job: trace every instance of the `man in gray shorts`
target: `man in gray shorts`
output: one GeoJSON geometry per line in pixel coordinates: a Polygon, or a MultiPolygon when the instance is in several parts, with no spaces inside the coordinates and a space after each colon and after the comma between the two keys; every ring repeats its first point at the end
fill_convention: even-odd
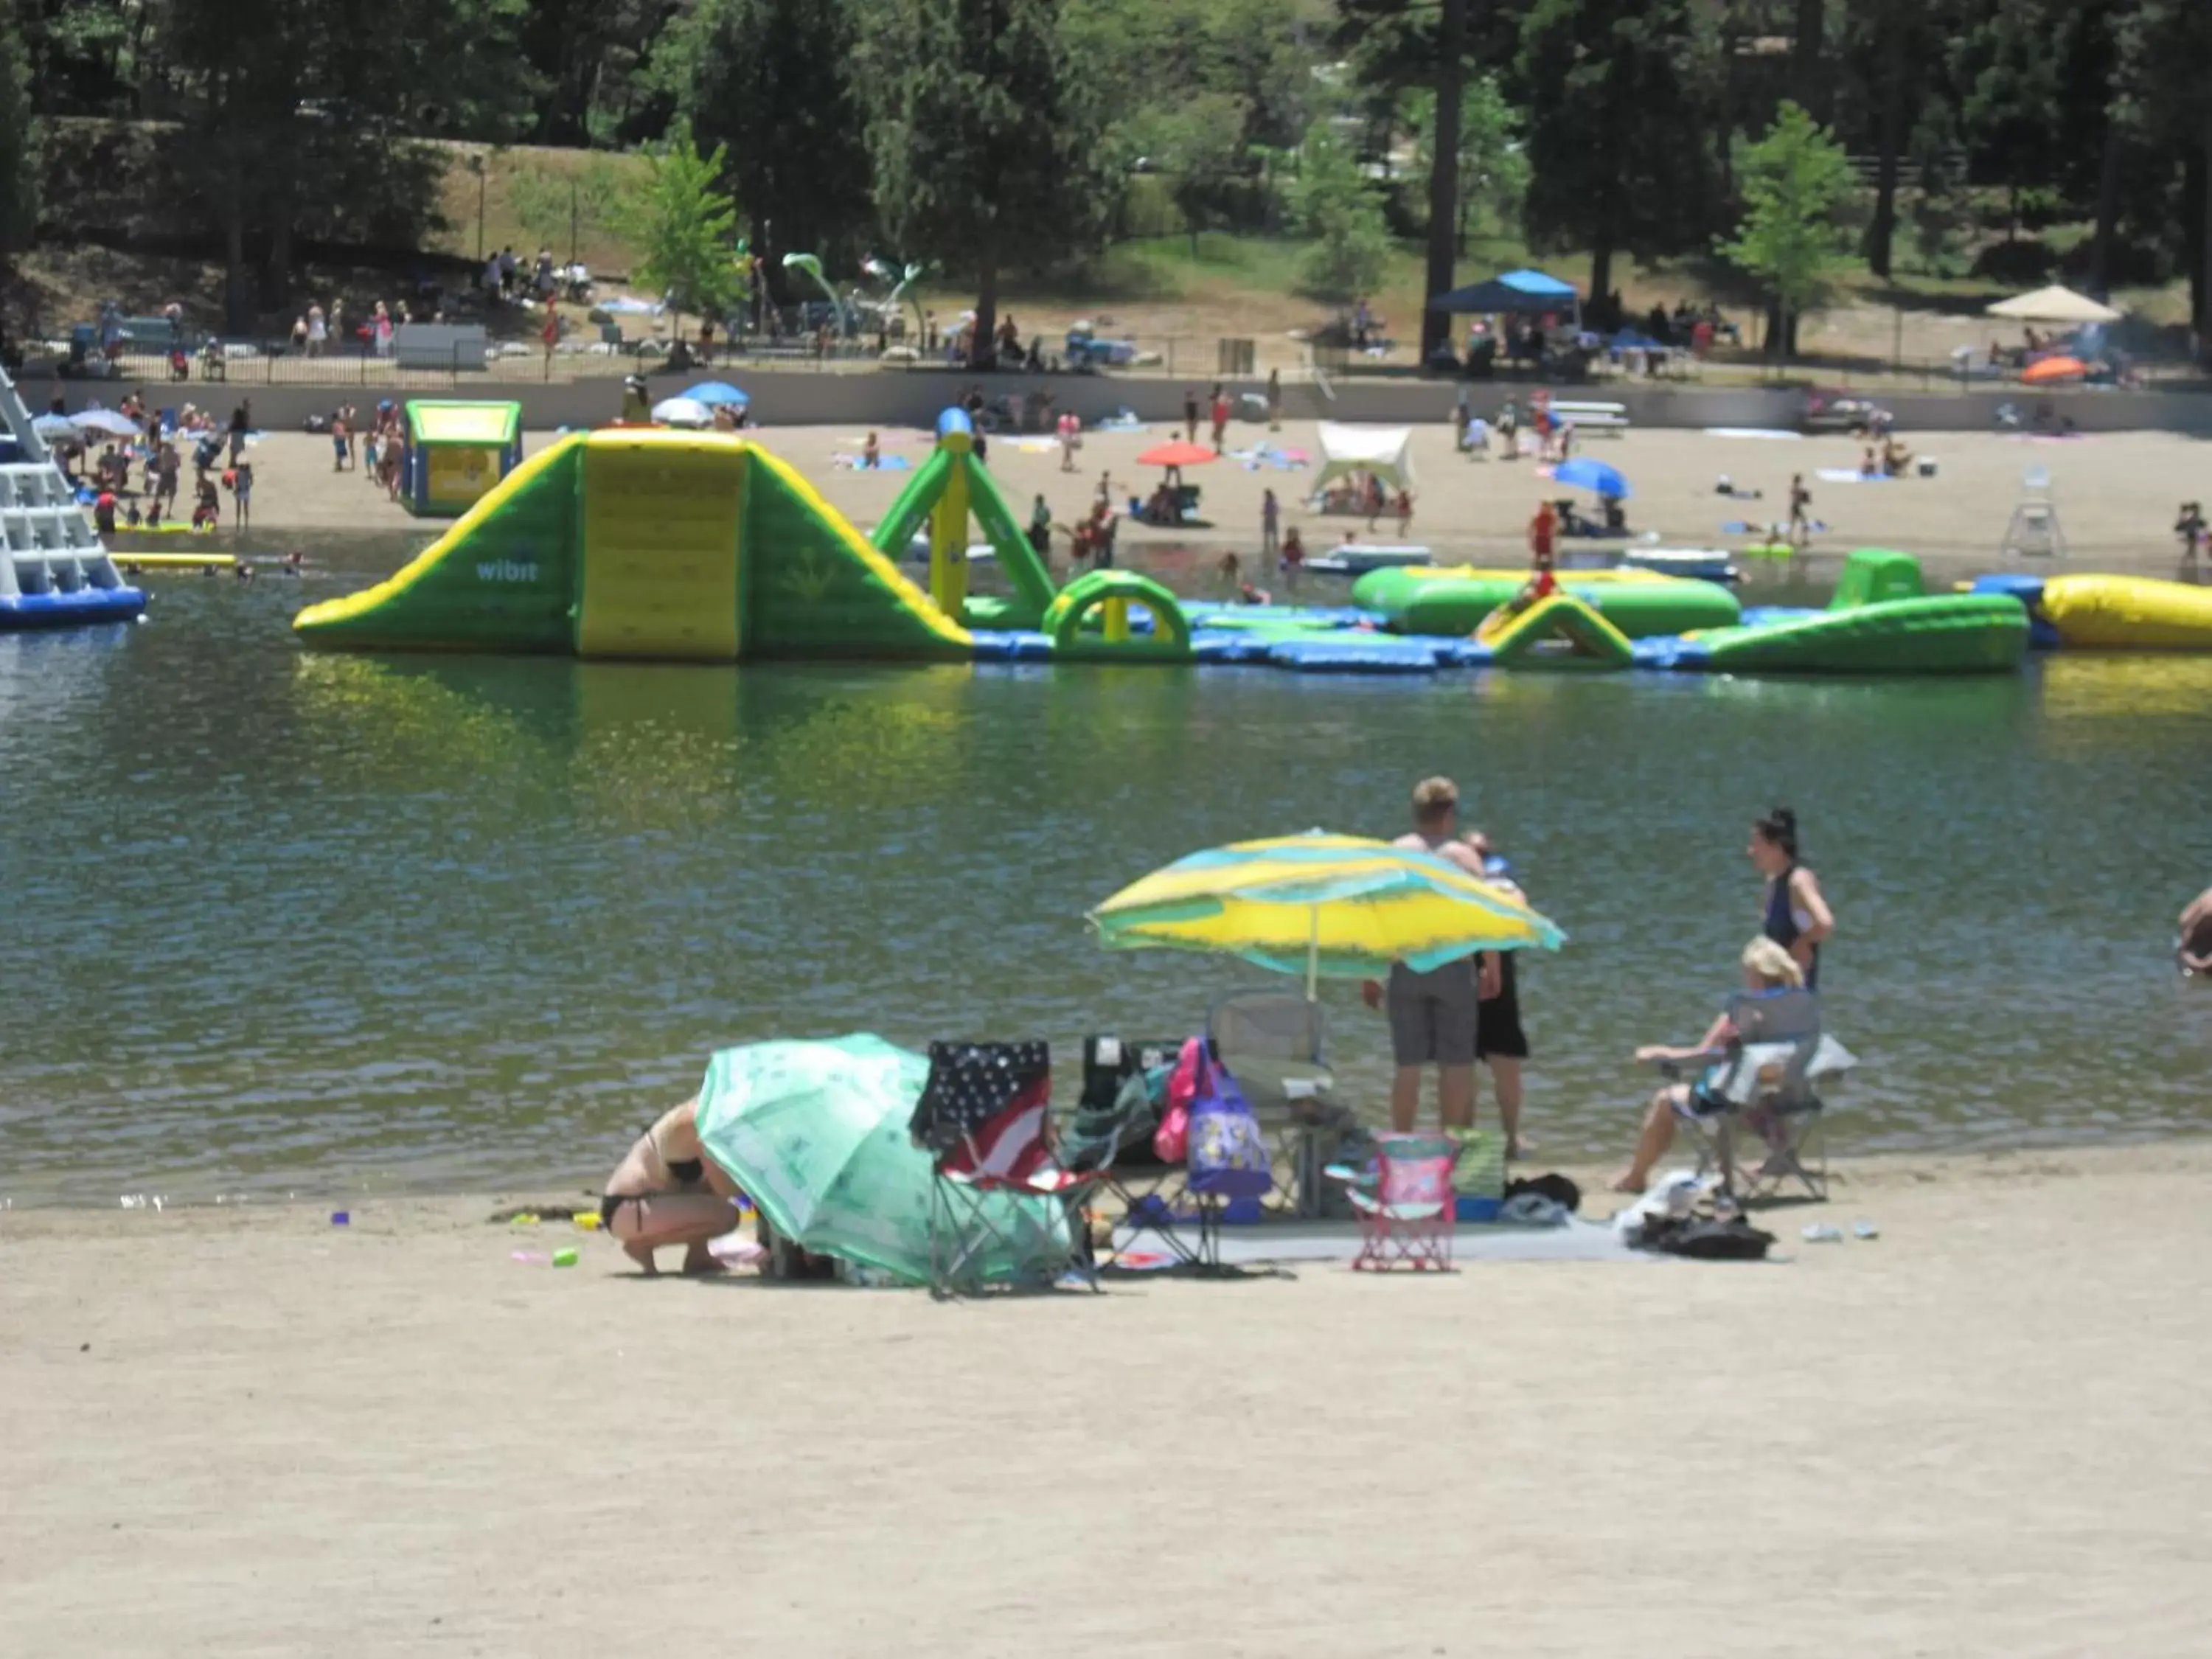
{"type": "MultiPolygon", "coordinates": [[[[1364,988],[1369,1004],[1386,1006],[1395,1064],[1390,1103],[1393,1127],[1401,1133],[1411,1130],[1418,1115],[1423,1072],[1431,1065],[1438,1069],[1438,1117],[1445,1127],[1466,1127],[1472,1124],[1480,987],[1473,956],[1420,973],[1401,962],[1393,964],[1386,987],[1370,980],[1364,988]]],[[[1455,835],[1458,790],[1449,779],[1435,776],[1423,781],[1413,793],[1415,831],[1398,838],[1395,845],[1435,853],[1479,877],[1485,874],[1479,854],[1455,835]]]]}

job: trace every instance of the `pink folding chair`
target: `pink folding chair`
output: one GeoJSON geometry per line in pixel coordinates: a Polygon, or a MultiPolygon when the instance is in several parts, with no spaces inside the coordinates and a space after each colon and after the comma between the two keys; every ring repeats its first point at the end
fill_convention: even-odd
{"type": "Polygon", "coordinates": [[[1460,1144],[1440,1134],[1386,1134],[1376,1139],[1374,1164],[1357,1172],[1334,1167],[1328,1173],[1348,1181],[1348,1196],[1361,1225],[1361,1248],[1352,1265],[1355,1270],[1389,1271],[1401,1267],[1421,1270],[1451,1271],[1455,1206],[1451,1175],[1460,1144]]]}

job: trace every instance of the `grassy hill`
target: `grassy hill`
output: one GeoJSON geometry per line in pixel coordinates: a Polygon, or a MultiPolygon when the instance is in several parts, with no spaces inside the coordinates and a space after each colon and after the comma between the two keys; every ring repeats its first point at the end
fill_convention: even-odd
{"type": "Polygon", "coordinates": [[[616,227],[617,204],[641,180],[645,164],[637,155],[538,147],[447,143],[436,146],[450,156],[437,205],[445,227],[433,236],[432,251],[469,259],[481,258],[483,252],[511,246],[525,258],[547,246],[559,260],[580,258],[595,272],[627,274],[636,260],[636,251],[616,227]]]}
{"type": "MultiPolygon", "coordinates": [[[[1047,280],[1011,281],[1003,300],[1024,332],[1055,337],[1077,318],[1138,343],[1179,375],[1211,376],[1221,338],[1254,339],[1262,368],[1300,361],[1299,340],[1328,324],[1334,310],[1298,291],[1301,244],[1292,239],[1208,233],[1130,239],[1047,280]]],[[[55,123],[50,135],[47,240],[21,259],[9,301],[15,319],[49,332],[93,315],[106,298],[143,312],[179,298],[210,325],[219,313],[220,270],[206,258],[143,251],[174,243],[183,224],[174,192],[161,186],[163,135],[140,123],[55,123]]],[[[604,281],[620,281],[635,266],[638,251],[621,234],[619,204],[646,165],[636,155],[550,148],[443,143],[428,234],[418,255],[392,250],[352,260],[312,260],[301,274],[301,295],[391,293],[424,253],[465,263],[505,246],[526,258],[544,246],[562,260],[578,257],[604,281]]],[[[1942,363],[1958,345],[1986,346],[1992,333],[1981,309],[2004,290],[1985,281],[1905,276],[1887,283],[1860,269],[1845,273],[1832,307],[1805,321],[1800,346],[1834,366],[1870,370],[1898,356],[1908,363],[1942,363]]],[[[1674,262],[1650,270],[1616,265],[1616,278],[1632,310],[1716,299],[1755,342],[1760,304],[1738,276],[1709,259],[1674,262]]],[[[1370,307],[1400,348],[1385,362],[1407,364],[1418,336],[1424,287],[1421,249],[1409,242],[1395,247],[1370,307]]],[[[1459,266],[1462,282],[1531,264],[1586,287],[1589,262],[1582,255],[1533,256],[1516,234],[1496,229],[1471,236],[1459,266]]],[[[2117,295],[2148,329],[2181,324],[2186,295],[2175,285],[2117,295]]],[[[948,325],[974,301],[971,292],[942,281],[926,289],[921,301],[948,325]]],[[[272,314],[264,325],[279,332],[289,319],[272,314]]]]}

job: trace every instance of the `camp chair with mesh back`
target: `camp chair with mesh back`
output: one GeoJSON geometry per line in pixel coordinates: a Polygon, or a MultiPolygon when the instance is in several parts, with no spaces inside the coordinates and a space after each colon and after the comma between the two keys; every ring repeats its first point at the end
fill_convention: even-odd
{"type": "Polygon", "coordinates": [[[1388,1271],[1400,1267],[1449,1272],[1455,1217],[1452,1171],[1459,1145],[1443,1134],[1389,1134],[1376,1137],[1372,1163],[1358,1168],[1331,1166],[1329,1174],[1346,1182],[1350,1200],[1361,1226],[1361,1246],[1352,1265],[1355,1270],[1388,1271]]]}
{"type": "Polygon", "coordinates": [[[980,1291],[990,1282],[1050,1287],[1072,1270],[1098,1289],[1079,1218],[1080,1199],[1097,1178],[1096,1170],[1071,1170],[1057,1158],[1051,1141],[1049,1048],[1046,1042],[931,1042],[928,1074],[909,1125],[909,1134],[931,1157],[933,1174],[929,1220],[932,1295],[942,1297],[980,1291]],[[1068,1214],[1058,1230],[1016,1226],[987,1201],[994,1194],[1041,1199],[1066,1206],[1068,1214]]]}
{"type": "Polygon", "coordinates": [[[1708,1067],[1695,1086],[1718,1109],[1689,1118],[1701,1138],[1699,1174],[1718,1171],[1724,1189],[1742,1199],[1779,1197],[1792,1181],[1815,1200],[1826,1200],[1828,1187],[1823,1103],[1816,1085],[1820,1079],[1839,1076],[1856,1062],[1845,1048],[1823,1032],[1820,999],[1810,990],[1790,988],[1759,993],[1739,992],[1727,1002],[1728,1018],[1738,1035],[1720,1060],[1708,1067]],[[1747,1127],[1765,1146],[1763,1156],[1747,1170],[1738,1157],[1738,1137],[1747,1127]]]}
{"type": "Polygon", "coordinates": [[[1082,1091],[1076,1111],[1061,1130],[1060,1153],[1069,1166],[1095,1168],[1100,1198],[1113,1205],[1104,1239],[1094,1259],[1100,1268],[1144,1264],[1151,1257],[1165,1257],[1170,1265],[1203,1267],[1218,1265],[1211,1230],[1201,1231],[1195,1243],[1186,1237],[1174,1217],[1188,1200],[1183,1167],[1160,1159],[1152,1149],[1166,1077],[1177,1062],[1183,1040],[1136,1040],[1096,1035],[1085,1040],[1082,1091]],[[1156,1250],[1145,1248],[1147,1238],[1158,1244],[1156,1250]]]}
{"type": "Polygon", "coordinates": [[[1246,990],[1221,998],[1209,1013],[1206,1036],[1212,1058],[1233,1077],[1263,1125],[1272,1130],[1291,1172],[1291,1198],[1300,1214],[1318,1215],[1322,1208],[1322,1169],[1336,1141],[1352,1123],[1352,1115],[1333,1099],[1334,1075],[1323,1058],[1323,1022],[1320,1006],[1297,993],[1246,990]]]}

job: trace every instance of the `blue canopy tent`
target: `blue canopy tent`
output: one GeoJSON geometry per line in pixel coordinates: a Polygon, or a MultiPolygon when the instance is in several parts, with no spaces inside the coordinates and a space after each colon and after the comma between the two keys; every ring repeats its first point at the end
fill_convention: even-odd
{"type": "Polygon", "coordinates": [[[1537,314],[1565,311],[1571,313],[1577,329],[1580,326],[1579,295],[1573,286],[1540,271],[1517,269],[1438,296],[1429,302],[1429,310],[1451,313],[1496,314],[1504,313],[1537,314]]]}

